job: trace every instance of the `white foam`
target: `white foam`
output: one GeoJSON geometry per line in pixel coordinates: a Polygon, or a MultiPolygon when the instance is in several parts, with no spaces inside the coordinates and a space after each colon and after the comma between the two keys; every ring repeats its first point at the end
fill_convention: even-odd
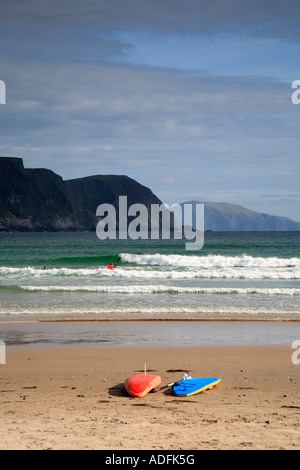
{"type": "MultiPolygon", "coordinates": [[[[259,311],[250,305],[246,307],[240,305],[237,309],[235,306],[227,306],[215,308],[208,305],[200,305],[196,307],[179,307],[165,306],[159,307],[143,306],[118,307],[118,308],[100,305],[95,306],[76,306],[76,317],[88,315],[97,315],[97,317],[105,319],[120,318],[157,318],[161,319],[166,318],[182,319],[183,318],[213,318],[246,318],[248,317],[272,319],[273,316],[275,319],[282,318],[295,318],[295,311],[286,308],[279,311],[277,307],[271,308],[260,307],[259,311]]],[[[36,315],[40,317],[47,315],[62,316],[64,319],[67,314],[74,319],[74,305],[70,306],[66,305],[62,307],[53,305],[47,305],[42,308],[39,306],[32,306],[28,308],[24,306],[14,307],[9,311],[0,305],[0,316],[15,316],[22,315],[31,316],[36,315]]]]}
{"type": "Polygon", "coordinates": [[[243,279],[247,280],[262,279],[273,279],[296,280],[300,279],[300,258],[293,257],[288,259],[272,257],[266,258],[257,258],[247,255],[233,257],[218,255],[212,255],[200,256],[151,254],[139,255],[124,253],[120,255],[124,264],[112,271],[105,266],[90,268],[50,268],[45,270],[34,267],[0,267],[0,275],[3,281],[8,283],[10,279],[39,279],[46,280],[57,277],[68,278],[89,278],[111,277],[129,279],[183,279],[243,279]]]}
{"type": "MultiPolygon", "coordinates": [[[[256,258],[246,255],[234,257],[229,257],[218,255],[196,256],[174,255],[163,255],[159,254],[147,255],[135,255],[123,253],[121,255],[122,261],[127,262],[140,268],[147,267],[157,268],[159,274],[146,272],[139,272],[140,277],[144,278],[156,277],[178,279],[183,279],[202,278],[211,279],[215,278],[220,279],[284,279],[289,280],[300,279],[300,258],[291,258],[287,259],[274,257],[268,258],[256,258]]],[[[135,277],[134,272],[131,276],[135,277]]]]}
{"type": "Polygon", "coordinates": [[[137,285],[115,286],[64,286],[60,285],[46,286],[37,286],[30,285],[26,286],[21,286],[21,289],[28,291],[40,291],[49,292],[53,291],[72,292],[89,292],[131,294],[151,294],[160,293],[183,294],[249,294],[272,295],[300,295],[300,289],[294,288],[239,288],[231,287],[233,288],[210,287],[205,288],[201,287],[183,287],[154,285],[137,285]]]}
{"type": "Polygon", "coordinates": [[[155,254],[139,255],[122,253],[120,256],[123,262],[134,263],[140,265],[147,265],[170,266],[184,267],[188,266],[205,268],[220,267],[261,267],[295,267],[300,268],[300,258],[287,258],[289,259],[273,257],[266,258],[258,257],[253,257],[248,255],[236,256],[236,257],[217,255],[196,256],[178,255],[167,255],[155,254]]]}

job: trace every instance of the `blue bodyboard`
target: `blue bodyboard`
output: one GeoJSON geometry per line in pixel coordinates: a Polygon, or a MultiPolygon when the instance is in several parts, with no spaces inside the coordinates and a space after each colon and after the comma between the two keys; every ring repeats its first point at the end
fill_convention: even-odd
{"type": "Polygon", "coordinates": [[[179,396],[189,396],[194,395],[208,389],[216,386],[220,383],[221,379],[219,378],[193,378],[191,379],[183,380],[174,385],[172,389],[175,394],[179,396]]]}

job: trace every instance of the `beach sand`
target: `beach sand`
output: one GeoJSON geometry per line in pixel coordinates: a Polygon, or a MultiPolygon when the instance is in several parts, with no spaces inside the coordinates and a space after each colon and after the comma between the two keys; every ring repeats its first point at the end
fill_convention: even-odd
{"type": "Polygon", "coordinates": [[[6,365],[0,365],[0,392],[1,412],[0,449],[54,449],[157,450],[244,449],[300,449],[300,365],[293,365],[291,358],[293,350],[287,347],[273,346],[178,347],[174,348],[163,347],[143,348],[106,346],[94,348],[89,347],[35,348],[7,347],[6,365]],[[123,384],[127,377],[144,370],[144,362],[148,371],[160,375],[164,384],[181,379],[186,370],[194,377],[221,377],[222,381],[218,388],[187,398],[176,397],[170,390],[157,392],[142,398],[130,398],[124,390],[123,384]]]}

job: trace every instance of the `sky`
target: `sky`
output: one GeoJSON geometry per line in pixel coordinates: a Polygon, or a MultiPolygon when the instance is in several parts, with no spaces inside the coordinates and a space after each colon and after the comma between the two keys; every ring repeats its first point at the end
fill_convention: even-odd
{"type": "Polygon", "coordinates": [[[239,204],[255,211],[289,217],[300,222],[300,105],[292,103],[292,83],[300,78],[300,2],[296,0],[62,0],[0,0],[0,78],[6,86],[6,104],[0,104],[0,156],[23,157],[26,168],[48,168],[68,179],[98,174],[125,174],[151,189],[164,202],[170,204],[194,200],[239,204]]]}

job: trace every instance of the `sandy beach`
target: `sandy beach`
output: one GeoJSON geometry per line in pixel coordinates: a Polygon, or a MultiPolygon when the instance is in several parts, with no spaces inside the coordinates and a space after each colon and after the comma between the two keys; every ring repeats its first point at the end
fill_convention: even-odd
{"type": "Polygon", "coordinates": [[[1,412],[0,449],[53,449],[145,450],[262,449],[300,449],[300,365],[294,365],[291,358],[293,350],[283,346],[167,347],[85,347],[39,348],[7,347],[6,365],[0,365],[0,392],[1,412]],[[218,388],[187,398],[176,397],[170,390],[157,392],[140,399],[129,397],[123,388],[126,377],[144,370],[144,362],[148,371],[160,375],[164,384],[181,379],[184,372],[188,371],[194,377],[221,377],[222,381],[218,388]]]}

